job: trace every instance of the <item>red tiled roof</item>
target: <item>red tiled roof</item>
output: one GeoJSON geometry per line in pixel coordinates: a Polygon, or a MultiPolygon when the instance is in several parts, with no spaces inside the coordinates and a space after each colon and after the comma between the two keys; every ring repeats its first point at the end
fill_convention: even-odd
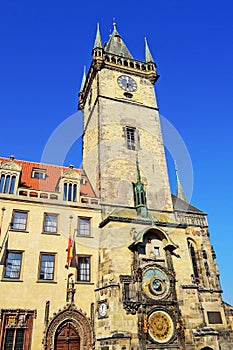
{"type": "MultiPolygon", "coordinates": [[[[60,166],[40,163],[21,160],[14,160],[14,162],[22,166],[22,168],[19,186],[20,187],[28,188],[36,190],[54,192],[60,178],[64,171],[69,170],[69,168],[67,167],[60,166]],[[32,171],[35,169],[41,169],[46,170],[46,176],[44,180],[40,179],[32,178],[32,171]]],[[[96,197],[94,192],[88,179],[83,169],[79,169],[73,168],[73,170],[82,175],[82,178],[86,179],[85,184],[81,183],[80,188],[81,195],[91,197],[96,197]]],[[[9,161],[9,158],[0,158],[1,162],[9,161]]]]}

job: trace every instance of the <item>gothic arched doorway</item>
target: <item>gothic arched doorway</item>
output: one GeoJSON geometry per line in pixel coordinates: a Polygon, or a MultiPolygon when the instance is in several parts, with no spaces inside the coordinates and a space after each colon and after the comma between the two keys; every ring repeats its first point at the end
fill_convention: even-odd
{"type": "Polygon", "coordinates": [[[93,350],[93,328],[89,320],[82,311],[77,309],[74,304],[67,305],[67,307],[55,314],[48,324],[45,331],[45,336],[43,342],[44,346],[44,350],[93,350]]]}
{"type": "Polygon", "coordinates": [[[58,328],[58,329],[55,336],[55,350],[80,350],[80,338],[78,333],[73,325],[68,321],[65,324],[58,328]]]}

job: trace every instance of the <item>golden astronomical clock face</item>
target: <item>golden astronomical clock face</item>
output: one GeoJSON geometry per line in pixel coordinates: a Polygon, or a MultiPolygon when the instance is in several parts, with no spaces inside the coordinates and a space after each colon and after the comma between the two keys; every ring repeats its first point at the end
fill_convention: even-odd
{"type": "Polygon", "coordinates": [[[168,294],[170,286],[169,280],[167,276],[164,271],[160,270],[159,268],[151,267],[144,271],[142,281],[142,285],[143,289],[148,296],[154,299],[158,300],[163,298],[168,294]]]}
{"type": "Polygon", "coordinates": [[[166,343],[170,341],[173,335],[174,331],[174,324],[169,314],[164,311],[160,310],[161,311],[155,311],[150,315],[148,319],[149,329],[149,334],[154,341],[160,343],[166,343]]]}
{"type": "Polygon", "coordinates": [[[130,77],[125,75],[122,75],[118,77],[117,81],[119,86],[124,90],[128,92],[132,92],[136,91],[137,87],[136,81],[130,77]]]}

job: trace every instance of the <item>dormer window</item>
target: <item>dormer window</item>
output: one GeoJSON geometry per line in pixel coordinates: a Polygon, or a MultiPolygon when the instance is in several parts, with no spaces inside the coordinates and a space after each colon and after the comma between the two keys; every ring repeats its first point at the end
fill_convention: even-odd
{"type": "Polygon", "coordinates": [[[13,155],[8,160],[1,162],[0,163],[0,193],[11,194],[15,194],[18,186],[18,183],[21,170],[21,165],[17,164],[14,160],[14,159],[13,155]]]}
{"type": "Polygon", "coordinates": [[[15,187],[16,177],[15,175],[7,174],[2,174],[0,180],[0,193],[4,193],[13,194],[14,192],[15,187]]]}
{"type": "Polygon", "coordinates": [[[115,39],[116,42],[121,43],[121,37],[119,35],[115,35],[114,39],[115,39]]]}
{"type": "Polygon", "coordinates": [[[77,184],[67,183],[65,181],[64,185],[63,194],[63,198],[64,200],[76,202],[77,200],[77,184]]]}
{"type": "Polygon", "coordinates": [[[46,177],[46,169],[41,169],[33,168],[32,172],[31,177],[36,179],[40,179],[44,180],[46,177]]]}
{"type": "Polygon", "coordinates": [[[73,169],[73,165],[70,165],[69,170],[65,170],[62,175],[59,186],[61,188],[62,196],[63,200],[66,201],[73,202],[77,202],[79,201],[80,193],[80,184],[81,176],[77,171],[73,169]]]}

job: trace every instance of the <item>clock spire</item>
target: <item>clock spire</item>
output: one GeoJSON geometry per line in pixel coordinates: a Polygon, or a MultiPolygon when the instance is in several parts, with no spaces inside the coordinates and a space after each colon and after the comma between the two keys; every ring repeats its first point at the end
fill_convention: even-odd
{"type": "Polygon", "coordinates": [[[97,25],[97,29],[96,36],[94,44],[94,49],[97,48],[102,48],[102,42],[100,32],[100,27],[98,22],[97,25]]]}
{"type": "Polygon", "coordinates": [[[147,63],[152,62],[154,63],[153,57],[152,57],[148,44],[146,36],[145,39],[145,62],[147,63]]]}
{"type": "Polygon", "coordinates": [[[116,28],[116,24],[114,21],[113,26],[113,31],[108,42],[106,43],[104,48],[105,52],[111,53],[116,55],[128,58],[133,58],[127,47],[122,39],[121,35],[118,32],[116,28]]]}
{"type": "Polygon", "coordinates": [[[86,81],[86,66],[84,66],[84,68],[82,80],[80,88],[80,92],[82,92],[86,81]]]}
{"type": "Polygon", "coordinates": [[[178,198],[186,202],[188,202],[181,184],[179,178],[178,170],[177,165],[175,160],[175,167],[176,175],[177,185],[176,194],[177,198],[178,198]]]}

